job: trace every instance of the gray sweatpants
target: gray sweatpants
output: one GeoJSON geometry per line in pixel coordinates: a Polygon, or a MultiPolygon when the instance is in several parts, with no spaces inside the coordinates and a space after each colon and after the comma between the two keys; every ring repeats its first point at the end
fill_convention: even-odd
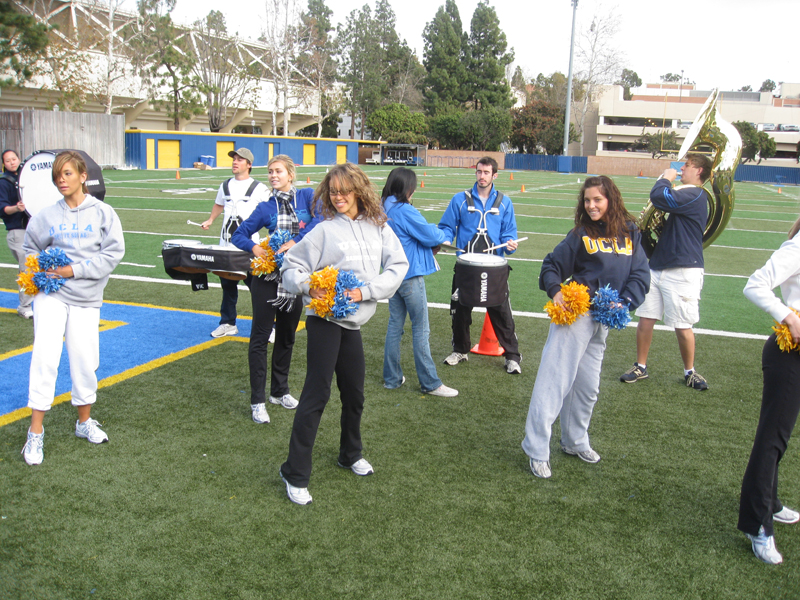
{"type": "Polygon", "coordinates": [[[552,427],[557,417],[561,418],[561,444],[571,451],[580,452],[590,449],[588,429],[599,388],[600,374],[608,330],[587,313],[571,325],[551,325],[538,370],[529,408],[522,447],[526,454],[535,460],[548,461],[550,454],[550,442],[552,427]]]}
{"type": "MultiPolygon", "coordinates": [[[[23,245],[25,233],[25,229],[15,229],[7,232],[7,243],[11,252],[19,266],[19,272],[22,273],[26,268],[25,264],[26,256],[23,249],[23,245]]],[[[23,308],[30,307],[34,296],[26,295],[20,288],[19,295],[19,309],[23,308]]]]}

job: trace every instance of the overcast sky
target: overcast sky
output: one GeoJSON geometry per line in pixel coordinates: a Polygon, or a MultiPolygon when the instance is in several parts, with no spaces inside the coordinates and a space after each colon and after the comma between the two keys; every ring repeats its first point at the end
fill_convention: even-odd
{"type": "MultiPolygon", "coordinates": [[[[619,31],[613,41],[623,57],[622,64],[635,71],[645,83],[659,81],[659,76],[668,72],[681,73],[703,90],[718,86],[723,90],[733,90],[750,84],[756,91],[764,80],[800,82],[800,51],[797,40],[800,23],[800,0],[705,0],[672,3],[651,0],[578,0],[576,32],[586,30],[594,15],[614,12],[619,17],[619,31]]],[[[572,13],[572,0],[490,0],[498,15],[501,26],[515,52],[515,61],[529,77],[560,71],[565,74],[568,70],[572,13]]],[[[258,37],[266,11],[266,3],[255,0],[233,2],[227,5],[215,0],[177,0],[174,16],[176,20],[189,23],[215,9],[230,5],[231,11],[223,10],[229,30],[247,37],[258,37]]],[[[397,32],[422,58],[422,31],[445,0],[390,0],[397,17],[397,32]]],[[[335,23],[344,21],[349,13],[368,3],[374,8],[374,1],[356,0],[327,0],[335,23]]],[[[464,29],[468,31],[477,0],[456,0],[464,29]]]]}

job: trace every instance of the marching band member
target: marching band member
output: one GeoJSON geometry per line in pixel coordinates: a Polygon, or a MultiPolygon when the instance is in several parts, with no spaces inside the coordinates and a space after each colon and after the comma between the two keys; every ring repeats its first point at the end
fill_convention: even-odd
{"type": "MultiPolygon", "coordinates": [[[[296,295],[287,291],[281,280],[280,271],[270,274],[252,277],[250,285],[253,314],[253,320],[248,352],[251,393],[250,397],[252,418],[257,423],[270,423],[266,407],[266,393],[267,353],[270,337],[275,322],[275,339],[272,354],[270,392],[269,401],[288,409],[296,409],[298,401],[290,394],[288,379],[296,331],[302,312],[302,303],[296,295]]],[[[277,155],[268,162],[268,175],[272,191],[268,201],[260,203],[251,215],[234,233],[232,239],[233,245],[262,258],[268,252],[251,238],[264,227],[271,235],[277,230],[290,232],[291,238],[278,248],[278,253],[285,253],[308,234],[318,222],[312,213],[313,188],[296,189],[293,183],[296,177],[295,163],[288,155],[277,155]]]]}
{"type": "Polygon", "coordinates": [[[321,319],[311,307],[306,313],[307,347],[307,374],[294,420],[287,459],[280,468],[280,476],[286,484],[288,499],[298,504],[308,504],[313,500],[307,489],[312,469],[312,451],[322,414],[330,398],[332,378],[335,372],[342,403],[340,447],[337,465],[362,476],[373,474],[373,466],[363,457],[360,425],[364,402],[365,361],[360,329],[375,313],[377,301],[391,297],[400,285],[408,268],[408,262],[398,239],[386,221],[380,202],[366,174],[354,164],[346,163],[332,167],[315,192],[314,212],[323,220],[285,256],[282,272],[284,284],[291,293],[303,293],[304,303],[326,298],[326,289],[310,286],[311,275],[328,266],[341,273],[350,271],[363,285],[345,291],[348,300],[357,303],[355,312],[339,318],[329,316],[321,319]]]}
{"type": "Polygon", "coordinates": [[[429,341],[430,333],[426,290],[424,276],[440,270],[431,249],[446,241],[444,232],[434,224],[429,223],[410,202],[416,188],[417,178],[413,170],[399,166],[391,172],[384,187],[381,200],[388,218],[388,224],[399,238],[409,263],[409,268],[404,280],[395,294],[389,298],[390,314],[385,343],[383,372],[384,386],[389,389],[399,388],[405,380],[400,363],[400,345],[407,313],[411,321],[414,359],[418,379],[423,392],[434,396],[453,397],[458,395],[457,390],[445,386],[439,377],[431,354],[429,341]]]}
{"type": "MultiPolygon", "coordinates": [[[[762,354],[763,387],[761,411],[752,450],[742,483],[738,527],[752,542],[752,548],[756,556],[766,563],[779,564],[783,559],[775,545],[773,522],[789,524],[800,522],[800,514],[782,504],[778,497],[778,466],[785,452],[800,410],[800,352],[795,348],[784,352],[773,334],[765,343],[762,354]]],[[[800,223],[799,218],[789,232],[789,240],[783,243],[762,268],[751,275],[744,289],[745,296],[757,306],[785,325],[794,344],[800,343],[800,318],[797,313],[800,307],[800,223]],[[772,291],[779,285],[783,301],[772,291]]]]}
{"type": "Polygon", "coordinates": [[[121,224],[113,208],[88,194],[85,183],[88,175],[84,159],[76,151],[65,151],[57,154],[52,167],[52,179],[64,199],[44,209],[31,219],[26,230],[24,249],[26,255],[37,255],[47,249],[62,249],[72,263],[68,265],[49,269],[48,274],[65,278],[63,285],[55,291],[37,293],[34,298],[34,341],[31,359],[28,407],[32,409],[31,423],[22,453],[25,461],[31,466],[43,461],[44,415],[52,407],[59,364],[64,341],[67,347],[72,385],[72,404],[77,407],[76,436],[97,444],[108,441],[108,437],[91,416],[91,409],[96,400],[97,384],[96,371],[99,365],[99,319],[104,290],[110,274],[123,258],[125,248],[121,224]]]}
{"type": "MultiPolygon", "coordinates": [[[[3,172],[0,176],[0,216],[3,220],[7,230],[7,245],[18,264],[20,273],[24,271],[26,258],[23,248],[25,231],[29,218],[24,204],[19,197],[18,184],[20,159],[15,151],[9,149],[2,152],[3,172]]],[[[29,319],[33,317],[32,302],[32,297],[20,289],[17,313],[24,318],[29,319]]]]}
{"type": "MultiPolygon", "coordinates": [[[[599,389],[600,376],[608,329],[586,312],[570,325],[551,324],[532,394],[522,446],[529,459],[533,474],[541,478],[551,478],[549,458],[552,427],[557,417],[561,417],[561,449],[567,454],[576,455],[587,463],[597,463],[601,456],[590,447],[588,429],[599,389]]],[[[565,305],[560,285],[569,278],[589,288],[588,294],[591,298],[597,290],[608,285],[632,308],[643,302],[650,280],[646,256],[640,244],[640,233],[632,216],[626,209],[618,188],[609,177],[587,177],[580,191],[575,214],[575,226],[563,241],[544,259],[540,274],[539,284],[556,305],[565,305]]]]}

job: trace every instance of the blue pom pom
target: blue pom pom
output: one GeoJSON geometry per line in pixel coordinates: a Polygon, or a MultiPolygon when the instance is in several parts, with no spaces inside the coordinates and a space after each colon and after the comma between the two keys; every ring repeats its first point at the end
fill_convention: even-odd
{"type": "Polygon", "coordinates": [[[54,268],[70,265],[71,261],[62,248],[47,248],[39,254],[38,259],[39,267],[44,271],[54,268]]]}
{"type": "Polygon", "coordinates": [[[345,295],[346,290],[358,288],[364,284],[356,277],[352,271],[339,271],[335,287],[334,303],[331,310],[335,319],[341,319],[354,314],[358,309],[358,303],[354,301],[345,295]]]}
{"type": "Polygon", "coordinates": [[[592,302],[591,311],[593,319],[608,328],[619,329],[624,329],[631,320],[628,304],[620,299],[618,292],[607,285],[605,287],[598,289],[592,302]]]}
{"type": "Polygon", "coordinates": [[[58,275],[54,275],[43,272],[37,272],[33,277],[33,281],[40,291],[46,294],[57,291],[63,286],[66,281],[66,279],[58,275]]]}
{"type": "Polygon", "coordinates": [[[293,237],[290,231],[282,229],[276,229],[270,237],[269,240],[269,245],[273,251],[276,264],[276,271],[279,271],[282,266],[285,253],[278,253],[278,249],[284,244],[294,238],[293,237]]]}

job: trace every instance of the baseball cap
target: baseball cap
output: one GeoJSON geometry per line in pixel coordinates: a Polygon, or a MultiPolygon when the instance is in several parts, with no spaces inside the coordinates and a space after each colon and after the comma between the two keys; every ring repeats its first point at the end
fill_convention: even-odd
{"type": "Polygon", "coordinates": [[[254,156],[250,150],[246,148],[242,147],[237,149],[234,151],[229,151],[228,154],[229,157],[233,157],[237,155],[247,160],[252,164],[254,163],[254,156]]]}

